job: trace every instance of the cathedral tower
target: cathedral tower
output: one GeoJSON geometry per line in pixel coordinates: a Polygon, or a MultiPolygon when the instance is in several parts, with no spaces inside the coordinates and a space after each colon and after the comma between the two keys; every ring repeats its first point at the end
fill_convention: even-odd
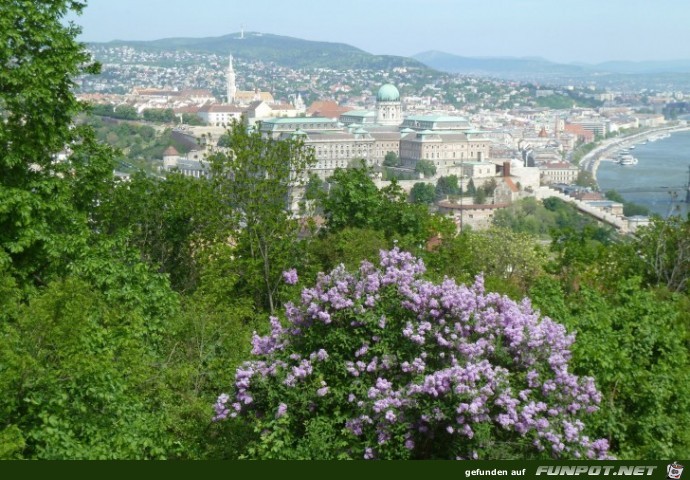
{"type": "Polygon", "coordinates": [[[227,73],[227,100],[229,104],[235,103],[236,91],[237,91],[235,81],[236,81],[235,74],[233,66],[233,58],[230,54],[229,61],[229,65],[227,73]]]}

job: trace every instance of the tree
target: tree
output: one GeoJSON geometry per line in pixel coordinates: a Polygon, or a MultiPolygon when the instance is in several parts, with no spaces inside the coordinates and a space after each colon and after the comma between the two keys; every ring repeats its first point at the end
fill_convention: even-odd
{"type": "Polygon", "coordinates": [[[277,306],[276,295],[282,272],[290,268],[298,257],[299,243],[297,237],[300,225],[292,216],[292,209],[307,180],[307,169],[315,163],[313,149],[306,147],[300,139],[276,140],[264,138],[258,130],[249,131],[236,120],[228,131],[229,153],[217,152],[208,157],[215,193],[227,207],[234,225],[238,230],[238,247],[241,253],[245,270],[248,290],[259,294],[258,303],[265,305],[273,312],[277,306]]]}
{"type": "Polygon", "coordinates": [[[477,189],[476,190],[474,197],[474,203],[479,205],[484,204],[486,203],[487,199],[487,194],[484,188],[485,187],[481,187],[477,189]]]}
{"type": "Polygon", "coordinates": [[[476,195],[477,190],[473,181],[473,179],[470,179],[468,184],[467,185],[467,194],[471,196],[472,196],[476,195]]]}
{"type": "Polygon", "coordinates": [[[436,166],[431,162],[427,160],[419,160],[415,166],[415,172],[423,174],[426,177],[433,177],[436,173],[436,166]]]}
{"type": "Polygon", "coordinates": [[[373,262],[377,260],[380,251],[388,249],[392,246],[392,242],[386,239],[382,231],[369,228],[347,227],[341,230],[333,232],[328,232],[314,241],[311,245],[311,249],[317,258],[322,271],[332,269],[341,264],[354,269],[364,260],[373,262]]]}
{"type": "Polygon", "coordinates": [[[427,262],[435,278],[450,277],[462,282],[469,282],[477,275],[483,275],[487,284],[504,293],[522,296],[534,282],[544,274],[547,252],[537,241],[535,237],[529,234],[516,232],[500,227],[493,227],[487,230],[463,232],[459,235],[445,239],[435,254],[427,257],[427,262]]]}
{"type": "Polygon", "coordinates": [[[332,231],[336,231],[346,227],[365,228],[375,228],[376,218],[375,214],[379,209],[382,200],[377,187],[371,177],[374,172],[363,164],[359,167],[347,169],[337,169],[327,182],[330,184],[328,196],[323,200],[323,206],[327,227],[332,231]]]}
{"type": "Polygon", "coordinates": [[[13,427],[23,440],[18,456],[37,459],[164,458],[175,449],[172,437],[166,433],[170,424],[170,415],[161,408],[166,396],[165,386],[160,381],[160,365],[164,356],[162,337],[177,309],[177,299],[162,275],[156,275],[139,262],[136,253],[126,248],[121,238],[101,239],[84,247],[83,259],[70,265],[62,278],[35,290],[28,300],[16,286],[14,292],[0,291],[4,299],[0,316],[0,362],[3,366],[0,384],[4,394],[0,404],[0,410],[4,425],[13,427]]]}
{"type": "MultiPolygon", "coordinates": [[[[570,347],[575,339],[561,325],[534,312],[527,302],[519,303],[485,291],[481,277],[470,288],[447,279],[439,285],[421,279],[425,265],[410,255],[396,249],[381,253],[379,269],[365,261],[355,273],[340,267],[326,275],[322,274],[313,287],[303,289],[299,305],[286,305],[287,327],[272,317],[270,335],[252,338],[254,359],[236,369],[235,386],[230,393],[220,395],[215,407],[217,420],[228,418],[253,425],[256,436],[246,445],[249,458],[278,459],[371,459],[480,458],[484,459],[529,458],[607,458],[607,440],[590,440],[584,422],[596,408],[601,396],[591,378],[579,378],[569,372],[570,347]]],[[[297,276],[289,276],[290,283],[298,282],[297,276]]]]}
{"type": "Polygon", "coordinates": [[[437,218],[431,215],[427,206],[420,204],[410,204],[407,200],[407,196],[396,181],[379,191],[371,177],[371,168],[363,167],[337,171],[329,180],[331,186],[329,194],[322,202],[328,231],[335,232],[347,227],[374,229],[382,231],[387,239],[396,240],[410,249],[416,249],[426,244],[427,240],[441,231],[447,232],[450,220],[437,218]]]}
{"type": "Polygon", "coordinates": [[[459,187],[458,178],[456,175],[450,175],[441,177],[437,180],[436,189],[436,198],[440,200],[444,198],[449,195],[457,195],[461,194],[461,188],[459,187]]]}
{"type": "Polygon", "coordinates": [[[669,290],[677,292],[687,291],[690,278],[690,219],[684,220],[677,216],[672,216],[665,220],[657,217],[653,217],[649,226],[641,227],[636,233],[637,238],[634,243],[644,267],[646,279],[653,284],[666,286],[669,290]]]}
{"type": "Polygon", "coordinates": [[[609,438],[612,453],[622,459],[632,459],[681,456],[690,449],[690,359],[687,346],[690,330],[687,297],[642,288],[640,277],[610,278],[608,284],[583,285],[576,291],[568,292],[552,279],[543,277],[532,285],[530,295],[535,305],[546,315],[558,315],[565,325],[578,333],[571,364],[574,374],[594,375],[603,396],[599,411],[593,415],[589,424],[597,436],[609,438]]]}
{"type": "Polygon", "coordinates": [[[411,188],[410,197],[413,203],[428,204],[434,203],[436,196],[436,190],[434,186],[430,184],[420,182],[416,182],[412,189],[411,188]]]}
{"type": "Polygon", "coordinates": [[[188,125],[198,126],[206,124],[203,119],[198,116],[198,115],[190,113],[183,113],[182,116],[182,123],[188,125]]]}
{"type": "Polygon", "coordinates": [[[627,217],[631,216],[640,215],[646,216],[650,213],[649,209],[641,205],[636,204],[631,202],[627,202],[620,193],[615,190],[610,190],[605,193],[606,198],[612,201],[618,202],[623,204],[623,214],[627,217]]]}
{"type": "Polygon", "coordinates": [[[81,2],[65,0],[38,2],[27,0],[14,0],[0,5],[0,94],[0,237],[0,260],[12,262],[12,274],[38,284],[47,283],[47,278],[57,267],[80,255],[88,230],[88,211],[99,203],[98,194],[108,190],[112,174],[112,152],[96,144],[91,130],[87,127],[74,128],[73,117],[85,108],[75,97],[73,77],[82,74],[96,74],[100,69],[76,38],[80,31],[73,23],[63,21],[69,10],[80,13],[85,6],[81,2]],[[74,153],[65,160],[56,162],[57,155],[69,149],[74,153]]]}
{"type": "Polygon", "coordinates": [[[575,184],[579,186],[587,187],[592,188],[597,188],[597,183],[592,173],[581,168],[578,172],[577,178],[575,184]]]}
{"type": "Polygon", "coordinates": [[[493,196],[495,191],[497,187],[497,183],[495,178],[491,177],[488,181],[484,183],[483,188],[487,196],[489,196],[489,197],[493,196]]]}
{"type": "Polygon", "coordinates": [[[383,165],[389,167],[394,167],[399,165],[399,160],[398,155],[394,152],[387,152],[384,158],[383,165]]]}
{"type": "Polygon", "coordinates": [[[207,179],[186,177],[178,173],[169,173],[165,180],[148,176],[141,172],[133,174],[130,181],[117,184],[101,206],[99,220],[103,233],[110,235],[126,232],[131,245],[139,250],[144,261],[161,272],[169,275],[172,286],[176,291],[187,292],[194,291],[198,283],[199,263],[204,257],[206,248],[220,242],[225,242],[232,233],[232,226],[228,225],[224,208],[212,188],[211,182],[207,179]]]}
{"type": "Polygon", "coordinates": [[[305,188],[305,200],[317,200],[321,196],[324,183],[318,175],[311,173],[309,175],[309,179],[305,188]]]}
{"type": "Polygon", "coordinates": [[[138,112],[133,106],[127,105],[119,105],[114,107],[112,117],[127,120],[135,120],[139,118],[138,112]]]}
{"type": "Polygon", "coordinates": [[[175,121],[175,117],[174,113],[172,109],[146,109],[143,113],[143,118],[148,121],[162,123],[172,123],[175,121]]]}

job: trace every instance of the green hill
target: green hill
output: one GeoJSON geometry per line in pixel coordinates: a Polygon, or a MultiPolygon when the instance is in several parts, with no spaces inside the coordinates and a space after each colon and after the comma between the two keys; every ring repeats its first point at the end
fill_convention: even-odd
{"type": "Polygon", "coordinates": [[[367,69],[389,69],[400,67],[428,70],[430,68],[416,60],[398,56],[374,55],[346,44],[312,41],[290,37],[254,32],[246,32],[243,39],[238,33],[217,37],[199,38],[172,38],[149,41],[125,41],[117,40],[106,43],[93,43],[94,46],[129,46],[150,51],[158,51],[185,50],[195,52],[213,53],[233,56],[243,60],[259,60],[293,68],[310,68],[308,67],[367,69]]]}

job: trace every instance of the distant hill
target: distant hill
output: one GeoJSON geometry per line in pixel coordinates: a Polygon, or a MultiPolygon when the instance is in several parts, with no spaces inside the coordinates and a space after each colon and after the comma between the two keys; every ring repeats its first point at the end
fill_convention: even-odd
{"type": "Polygon", "coordinates": [[[622,61],[612,61],[596,64],[575,63],[569,64],[556,63],[540,58],[525,57],[521,58],[511,57],[464,57],[438,51],[428,51],[412,56],[417,60],[434,69],[451,73],[486,75],[491,75],[500,77],[517,78],[540,76],[545,77],[551,76],[558,77],[568,76],[579,77],[595,74],[623,74],[644,75],[664,73],[690,73],[690,60],[658,61],[644,61],[640,62],[622,61]]]}
{"type": "Polygon", "coordinates": [[[643,61],[639,62],[623,61],[613,61],[601,63],[593,66],[599,70],[615,73],[628,74],[646,74],[669,73],[690,73],[690,60],[673,60],[669,61],[643,61]]]}
{"type": "Polygon", "coordinates": [[[100,46],[129,46],[151,51],[161,51],[182,50],[229,55],[245,60],[259,60],[293,68],[321,67],[325,68],[380,69],[388,69],[403,67],[428,70],[427,66],[416,60],[404,57],[384,55],[374,55],[346,44],[312,41],[290,37],[254,32],[245,32],[242,39],[238,33],[217,37],[199,38],[172,38],[149,41],[127,41],[117,40],[105,43],[91,43],[100,46]]]}
{"type": "Polygon", "coordinates": [[[452,73],[485,75],[520,74],[532,75],[537,74],[555,74],[559,75],[570,74],[579,75],[587,73],[582,66],[560,64],[540,58],[529,57],[525,58],[505,57],[464,57],[437,51],[428,51],[413,56],[413,58],[435,69],[452,73]]]}

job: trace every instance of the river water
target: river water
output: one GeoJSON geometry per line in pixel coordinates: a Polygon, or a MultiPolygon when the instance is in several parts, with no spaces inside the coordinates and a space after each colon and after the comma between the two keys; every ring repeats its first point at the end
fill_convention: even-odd
{"type": "Polygon", "coordinates": [[[638,165],[623,166],[607,161],[602,161],[598,167],[597,180],[602,191],[615,189],[628,201],[643,205],[655,213],[665,217],[671,214],[687,215],[689,205],[685,203],[687,185],[689,180],[690,154],[690,131],[674,133],[669,137],[644,144],[638,144],[631,152],[638,160],[638,165]]]}

